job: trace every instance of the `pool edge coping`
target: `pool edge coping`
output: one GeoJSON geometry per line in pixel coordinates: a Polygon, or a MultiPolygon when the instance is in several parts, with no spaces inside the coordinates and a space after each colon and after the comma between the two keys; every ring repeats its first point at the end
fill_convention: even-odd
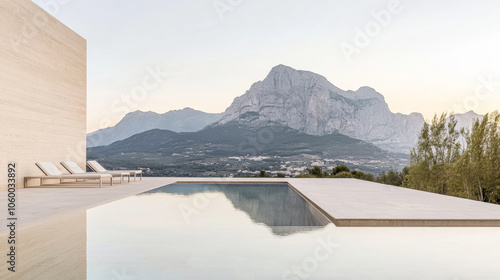
{"type": "Polygon", "coordinates": [[[344,219],[337,219],[301,192],[288,181],[260,181],[256,182],[248,181],[176,181],[170,184],[286,184],[300,196],[303,198],[314,207],[337,227],[500,227],[500,220],[496,220],[492,219],[488,220],[482,219],[364,219],[360,218],[344,219]]]}

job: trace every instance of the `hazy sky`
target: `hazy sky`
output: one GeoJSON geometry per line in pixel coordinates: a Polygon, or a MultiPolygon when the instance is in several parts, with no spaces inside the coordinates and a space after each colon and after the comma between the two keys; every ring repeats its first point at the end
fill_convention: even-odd
{"type": "Polygon", "coordinates": [[[355,90],[362,86],[371,86],[384,95],[392,111],[404,113],[421,112],[427,118],[444,111],[464,112],[473,109],[480,114],[500,108],[500,15],[500,1],[432,0],[407,1],[351,0],[251,0],[146,0],[140,1],[117,0],[33,0],[39,5],[86,39],[88,44],[88,132],[117,123],[129,111],[142,110],[162,113],[174,109],[189,107],[209,112],[223,112],[235,97],[241,95],[255,82],[264,78],[273,66],[283,64],[302,70],[309,70],[324,76],[338,88],[355,90]],[[152,75],[155,70],[169,74],[152,75]]]}

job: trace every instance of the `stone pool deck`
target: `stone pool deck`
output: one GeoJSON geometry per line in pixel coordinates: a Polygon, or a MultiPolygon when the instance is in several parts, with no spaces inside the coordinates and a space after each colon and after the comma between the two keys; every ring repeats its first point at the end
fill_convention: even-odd
{"type": "MultiPolygon", "coordinates": [[[[496,205],[402,188],[353,179],[310,179],[288,178],[155,178],[146,178],[141,181],[119,184],[113,186],[105,185],[101,188],[89,188],[90,185],[69,184],[53,187],[18,189],[16,211],[18,230],[84,211],[97,206],[159,187],[177,182],[186,183],[192,182],[215,183],[287,183],[311,202],[317,206],[338,226],[500,226],[500,206],[496,205]]],[[[7,191],[0,191],[0,205],[5,209],[0,212],[0,218],[6,222],[7,216],[7,191]]],[[[7,234],[7,227],[0,227],[0,236],[7,234]]]]}

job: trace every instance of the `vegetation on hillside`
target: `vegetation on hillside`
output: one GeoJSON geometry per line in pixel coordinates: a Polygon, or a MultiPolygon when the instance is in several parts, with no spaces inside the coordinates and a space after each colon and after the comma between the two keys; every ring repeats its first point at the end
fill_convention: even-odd
{"type": "Polygon", "coordinates": [[[387,152],[371,144],[339,134],[324,135],[320,136],[309,135],[284,126],[270,125],[264,128],[234,123],[229,123],[222,126],[210,126],[198,132],[180,133],[164,130],[152,130],[144,132],[106,146],[87,148],[87,158],[99,161],[104,166],[109,169],[127,169],[148,168],[147,176],[196,177],[204,177],[249,176],[258,175],[258,170],[265,170],[276,177],[276,172],[291,173],[290,171],[310,165],[314,162],[324,162],[329,161],[333,164],[339,164],[350,159],[357,159],[356,167],[366,172],[378,172],[378,170],[389,170],[392,166],[401,168],[408,164],[408,155],[387,152]],[[335,163],[330,161],[335,158],[335,163]]]}
{"type": "Polygon", "coordinates": [[[410,153],[410,164],[401,171],[392,170],[387,173],[383,172],[375,179],[373,175],[350,169],[344,165],[340,165],[334,168],[331,173],[326,172],[317,166],[307,169],[307,174],[298,175],[299,178],[355,178],[425,191],[471,199],[486,202],[500,204],[500,113],[496,111],[485,115],[482,120],[476,120],[472,127],[458,130],[457,122],[453,115],[443,114],[438,118],[437,114],[430,122],[425,123],[420,133],[417,146],[410,153]]]}
{"type": "Polygon", "coordinates": [[[346,165],[339,165],[334,167],[331,173],[322,170],[322,168],[318,166],[314,166],[313,168],[307,168],[307,174],[301,174],[296,176],[296,178],[353,178],[370,181],[374,181],[375,179],[373,175],[369,173],[365,173],[361,171],[354,170],[350,170],[346,165]]]}
{"type": "Polygon", "coordinates": [[[456,127],[456,121],[452,114],[448,119],[446,114],[434,118],[430,123],[425,123],[419,137],[417,146],[410,154],[410,165],[402,183],[404,187],[488,202],[500,204],[500,115],[497,111],[486,115],[482,120],[476,120],[472,127],[458,131],[456,127]]]}

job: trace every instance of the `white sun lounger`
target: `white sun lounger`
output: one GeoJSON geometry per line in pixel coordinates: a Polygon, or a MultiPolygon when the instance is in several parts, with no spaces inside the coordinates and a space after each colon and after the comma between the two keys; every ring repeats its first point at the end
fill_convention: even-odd
{"type": "Polygon", "coordinates": [[[130,182],[130,174],[131,173],[122,171],[112,172],[86,172],[82,169],[80,167],[78,164],[72,161],[60,161],[61,165],[69,172],[72,174],[109,174],[113,176],[114,177],[119,177],[120,179],[120,183],[122,183],[123,179],[123,177],[128,177],[128,182],[130,182]]]}
{"type": "Polygon", "coordinates": [[[51,162],[37,162],[36,165],[46,176],[30,177],[24,177],[24,187],[27,188],[27,181],[31,179],[40,179],[40,187],[42,187],[44,179],[59,179],[61,184],[65,182],[62,181],[66,179],[79,180],[99,180],[99,187],[102,187],[102,180],[109,178],[111,187],[113,183],[112,180],[113,177],[109,174],[64,174],[51,162]]]}
{"type": "Polygon", "coordinates": [[[98,173],[106,173],[123,172],[127,172],[131,174],[129,175],[134,175],[134,181],[135,181],[138,174],[140,175],[140,180],[142,180],[142,170],[125,170],[113,171],[109,171],[107,170],[103,167],[96,161],[87,161],[87,165],[94,171],[98,173]]]}

